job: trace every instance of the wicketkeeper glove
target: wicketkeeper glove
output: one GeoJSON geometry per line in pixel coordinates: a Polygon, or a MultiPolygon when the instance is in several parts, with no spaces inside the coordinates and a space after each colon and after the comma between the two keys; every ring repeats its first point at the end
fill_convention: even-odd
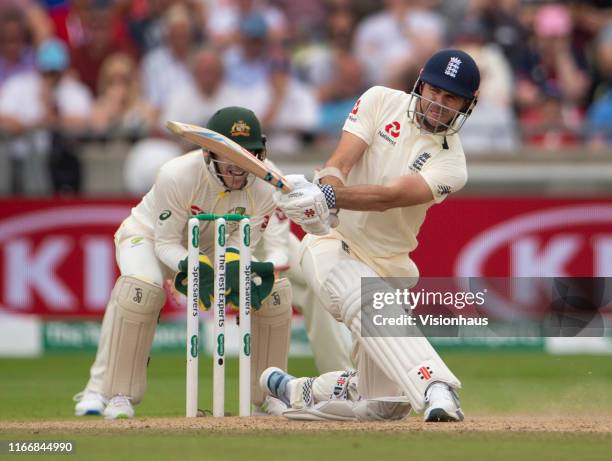
{"type": "MultiPolygon", "coordinates": [[[[199,301],[200,309],[206,309],[210,308],[214,296],[214,271],[213,266],[209,258],[203,254],[199,254],[199,271],[200,275],[199,284],[199,301]]],[[[186,258],[179,262],[179,271],[176,275],[174,281],[175,288],[182,294],[187,295],[188,281],[188,260],[186,258]]]]}
{"type": "MultiPolygon", "coordinates": [[[[263,301],[271,293],[274,283],[274,268],[273,263],[251,261],[251,306],[256,310],[260,307],[263,301]]],[[[236,309],[239,305],[239,289],[240,281],[239,258],[239,251],[234,248],[227,248],[225,262],[226,276],[225,280],[226,288],[226,302],[236,309]]],[[[200,255],[199,259],[200,281],[199,289],[200,295],[200,309],[209,309],[214,298],[214,270],[210,259],[205,255],[200,255]]],[[[188,277],[187,272],[188,268],[187,257],[179,263],[179,271],[175,277],[174,284],[177,290],[187,296],[187,289],[188,277]]]]}
{"type": "MultiPolygon", "coordinates": [[[[252,261],[251,264],[251,305],[256,311],[260,307],[264,299],[271,293],[274,283],[274,268],[273,263],[252,261]]],[[[239,258],[239,251],[233,247],[226,250],[226,289],[228,290],[227,301],[233,308],[238,308],[239,304],[239,287],[240,281],[239,258]]]]}

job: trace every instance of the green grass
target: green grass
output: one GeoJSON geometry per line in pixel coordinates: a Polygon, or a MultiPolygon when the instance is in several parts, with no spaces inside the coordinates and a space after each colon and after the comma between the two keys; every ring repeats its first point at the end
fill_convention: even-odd
{"type": "MultiPolygon", "coordinates": [[[[79,459],[96,460],[111,459],[115,461],[126,460],[154,461],[159,460],[231,460],[268,461],[280,459],[293,460],[339,460],[363,461],[402,459],[425,459],[485,461],[511,461],[536,459],[540,461],[574,461],[609,460],[612,452],[612,437],[596,435],[493,433],[480,434],[474,433],[457,434],[453,433],[356,433],[270,434],[263,433],[232,435],[225,435],[200,433],[174,434],[170,435],[157,433],[153,436],[142,433],[121,434],[110,437],[49,434],[44,437],[48,440],[68,437],[75,445],[75,457],[79,459]]],[[[27,440],[33,437],[16,434],[2,434],[3,439],[27,440]]],[[[41,459],[75,459],[71,456],[46,456],[41,459]]],[[[25,455],[16,459],[28,459],[25,455]]]]}
{"type": "MultiPolygon", "coordinates": [[[[468,415],[515,414],[571,414],[612,413],[612,360],[604,356],[552,356],[537,352],[444,352],[443,357],[463,382],[462,405],[468,415]]],[[[0,359],[0,420],[12,420],[73,419],[72,395],[85,387],[93,354],[56,354],[34,359],[0,359]]],[[[184,413],[185,390],[185,360],[182,354],[158,354],[152,358],[149,368],[149,386],[143,402],[138,407],[138,416],[180,416],[184,413]]],[[[200,362],[200,408],[211,408],[211,360],[205,356],[200,362]]],[[[226,398],[228,412],[237,413],[237,360],[228,360],[226,398]]],[[[290,370],[295,375],[313,375],[317,372],[311,359],[291,359],[290,370]]]]}
{"type": "MultiPolygon", "coordinates": [[[[99,433],[35,431],[31,430],[0,432],[0,440],[69,440],[76,443],[76,456],[44,456],[44,459],[131,460],[227,460],[246,459],[250,461],[347,459],[352,461],[382,459],[504,460],[612,460],[612,437],[608,434],[506,433],[444,432],[369,433],[359,432],[270,433],[210,433],[203,430],[167,431],[161,429],[103,432],[99,433]]],[[[464,388],[461,393],[462,405],[468,416],[487,415],[567,415],[612,414],[612,361],[608,357],[586,356],[551,356],[537,352],[450,352],[441,354],[462,380],[464,388]]],[[[36,359],[0,359],[0,420],[74,420],[72,396],[85,385],[93,354],[55,354],[36,359]]],[[[182,354],[157,354],[151,361],[149,369],[149,387],[143,403],[137,407],[137,416],[180,416],[184,414],[185,390],[185,360],[182,354]]],[[[226,397],[228,410],[235,414],[237,409],[237,361],[231,359],[228,364],[226,397]]],[[[200,408],[210,408],[211,359],[204,357],[201,361],[200,408]]],[[[309,359],[291,359],[290,370],[296,375],[315,375],[314,363],[309,359]]],[[[21,454],[18,459],[42,459],[21,454]]],[[[0,460],[14,457],[0,455],[0,460]]]]}

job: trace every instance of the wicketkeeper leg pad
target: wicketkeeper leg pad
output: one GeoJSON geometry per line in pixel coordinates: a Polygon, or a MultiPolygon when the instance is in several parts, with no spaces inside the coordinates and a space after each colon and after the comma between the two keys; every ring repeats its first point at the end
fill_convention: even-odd
{"type": "Polygon", "coordinates": [[[111,397],[120,393],[131,398],[132,403],[136,404],[141,401],[147,385],[146,374],[147,365],[159,314],[165,302],[165,292],[161,287],[131,276],[120,276],[111,294],[109,305],[113,303],[114,314],[109,337],[110,345],[107,371],[104,377],[104,394],[111,397]]]}
{"type": "Polygon", "coordinates": [[[263,403],[265,396],[259,385],[259,378],[265,369],[274,366],[286,371],[290,344],[292,311],[292,290],[288,279],[283,278],[276,280],[271,293],[262,303],[261,307],[254,312],[251,320],[252,340],[251,381],[251,398],[253,404],[259,406],[263,403]]]}
{"type": "MultiPolygon", "coordinates": [[[[377,277],[376,273],[365,264],[353,260],[332,268],[323,284],[323,289],[331,303],[330,310],[339,313],[342,320],[358,338],[359,344],[372,361],[374,361],[387,377],[396,383],[417,412],[423,411],[425,404],[425,392],[428,386],[436,381],[443,382],[454,388],[461,388],[460,382],[441,359],[426,338],[422,336],[416,327],[406,326],[406,331],[400,336],[388,336],[388,331],[370,321],[361,322],[362,304],[372,306],[371,300],[374,296],[374,292],[362,291],[361,277],[377,277]]],[[[366,399],[386,396],[377,393],[375,389],[364,389],[360,385],[360,394],[366,399]]],[[[386,311],[398,315],[405,312],[402,306],[386,306],[386,311]]],[[[368,380],[366,376],[360,376],[360,381],[368,380]]],[[[361,367],[358,362],[357,367],[361,375],[361,367]]],[[[369,290],[378,290],[379,287],[373,287],[369,290]]]]}

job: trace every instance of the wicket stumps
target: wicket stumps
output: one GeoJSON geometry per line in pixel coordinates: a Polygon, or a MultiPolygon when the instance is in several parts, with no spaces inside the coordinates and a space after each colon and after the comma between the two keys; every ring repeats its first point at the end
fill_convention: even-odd
{"type": "Polygon", "coordinates": [[[240,256],[239,265],[239,333],[240,339],[239,372],[239,416],[250,416],[251,402],[250,382],[251,366],[251,275],[250,224],[248,217],[235,214],[224,215],[200,214],[190,219],[188,226],[188,280],[187,313],[187,374],[186,397],[186,417],[197,417],[198,395],[199,322],[199,244],[200,240],[199,221],[215,222],[214,281],[214,300],[212,304],[214,324],[213,365],[213,417],[224,417],[225,377],[225,342],[226,272],[225,263],[226,241],[226,226],[228,221],[239,221],[240,242],[239,247],[240,256]]]}

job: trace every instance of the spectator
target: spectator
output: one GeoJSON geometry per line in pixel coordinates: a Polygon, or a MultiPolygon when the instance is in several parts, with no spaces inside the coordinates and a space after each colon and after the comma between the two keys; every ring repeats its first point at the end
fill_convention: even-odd
{"type": "Polygon", "coordinates": [[[516,98],[520,107],[532,107],[537,98],[535,90],[544,91],[548,94],[559,94],[563,102],[568,105],[579,106],[584,102],[589,82],[588,76],[585,71],[586,65],[584,58],[577,55],[571,46],[572,19],[567,8],[556,4],[552,4],[538,8],[534,20],[534,41],[530,44],[527,54],[523,59],[519,72],[516,98]]]}
{"type": "MultiPolygon", "coordinates": [[[[292,26],[286,28],[286,34],[287,38],[290,43],[298,43],[301,41],[308,41],[316,37],[320,38],[323,33],[322,29],[325,25],[325,20],[331,13],[334,9],[333,5],[323,0],[311,0],[307,1],[299,0],[275,0],[275,4],[279,7],[286,16],[286,22],[292,26]]],[[[273,28],[274,24],[268,24],[273,28]]]]}
{"type": "Polygon", "coordinates": [[[450,21],[452,36],[457,33],[456,26],[461,25],[464,19],[478,21],[484,28],[486,42],[496,44],[501,48],[513,69],[518,67],[524,52],[527,39],[527,34],[520,20],[522,13],[530,11],[531,6],[521,5],[520,0],[468,0],[464,13],[465,17],[450,21]]]}
{"type": "Polygon", "coordinates": [[[261,17],[265,23],[266,29],[269,33],[269,39],[275,43],[281,43],[287,35],[287,22],[284,13],[277,8],[268,4],[267,0],[212,0],[209,4],[207,22],[207,31],[215,46],[223,48],[233,45],[240,39],[242,23],[254,15],[261,17]]]}
{"type": "Polygon", "coordinates": [[[423,8],[420,2],[415,5],[407,0],[385,0],[385,6],[384,10],[367,17],[358,25],[355,38],[354,47],[355,55],[366,70],[367,82],[371,84],[387,84],[408,67],[422,65],[431,48],[438,49],[442,43],[444,26],[442,18],[438,14],[427,8],[423,8]]]}
{"type": "MultiPolygon", "coordinates": [[[[110,36],[112,43],[122,49],[132,45],[129,36],[126,24],[121,16],[116,13],[115,0],[69,0],[50,8],[49,13],[55,27],[55,35],[68,44],[70,49],[77,49],[88,44],[98,38],[89,34],[92,20],[88,17],[93,10],[110,10],[110,22],[105,25],[109,29],[105,32],[110,36]]],[[[100,22],[101,18],[94,18],[93,22],[100,22]]],[[[93,31],[97,34],[101,31],[93,31]]]]}
{"type": "Polygon", "coordinates": [[[551,148],[574,145],[577,141],[577,133],[581,128],[585,98],[588,89],[589,79],[585,69],[584,57],[580,57],[571,46],[572,18],[567,8],[557,4],[551,4],[537,8],[533,20],[534,37],[524,58],[517,77],[516,102],[519,109],[520,121],[525,133],[525,140],[528,144],[551,148]],[[533,132],[541,128],[541,133],[533,132]]]}
{"type": "Polygon", "coordinates": [[[34,53],[28,28],[24,15],[17,9],[11,9],[0,12],[0,87],[10,77],[21,72],[26,72],[34,70],[34,53]]]}
{"type": "Polygon", "coordinates": [[[216,51],[212,49],[204,49],[195,53],[191,59],[192,82],[175,88],[171,93],[160,121],[162,125],[168,120],[172,120],[199,125],[203,126],[212,115],[219,109],[226,106],[237,105],[245,102],[241,96],[242,88],[232,86],[224,80],[224,74],[223,63],[216,51]]]}
{"type": "Polygon", "coordinates": [[[265,84],[269,77],[269,65],[268,58],[271,46],[268,36],[268,26],[262,14],[254,13],[245,18],[240,27],[240,39],[238,44],[230,48],[225,52],[224,59],[224,66],[226,70],[227,80],[232,84],[244,87],[254,86],[260,84],[265,84]]]}
{"type": "Polygon", "coordinates": [[[132,136],[139,137],[149,132],[155,125],[157,118],[157,113],[156,109],[144,101],[141,91],[137,65],[131,56],[123,53],[116,53],[109,56],[103,64],[98,83],[98,96],[93,109],[91,124],[92,128],[98,133],[115,132],[132,136]]]}
{"type": "MultiPolygon", "coordinates": [[[[65,45],[59,40],[53,39],[41,43],[36,54],[36,71],[15,75],[7,80],[0,94],[0,128],[13,136],[7,147],[17,169],[28,156],[40,154],[45,155],[51,154],[51,159],[56,167],[51,173],[57,190],[67,189],[78,190],[79,185],[78,168],[60,133],[68,131],[81,131],[88,125],[92,102],[91,95],[87,87],[70,77],[67,71],[69,64],[69,56],[65,45]]],[[[19,174],[14,174],[13,191],[23,191],[23,182],[19,174]]]]}
{"type": "Polygon", "coordinates": [[[114,26],[116,19],[110,0],[92,0],[93,2],[89,9],[80,16],[83,36],[77,45],[71,46],[71,58],[72,66],[78,74],[81,81],[87,85],[92,92],[96,93],[100,70],[105,60],[114,52],[121,52],[136,56],[136,51],[132,44],[125,38],[121,39],[114,31],[114,26]]]}
{"type": "Polygon", "coordinates": [[[384,10],[367,17],[358,25],[355,38],[354,49],[356,57],[365,68],[367,82],[380,84],[389,78],[389,68],[393,62],[407,59],[413,52],[414,44],[409,42],[406,32],[406,25],[410,11],[408,0],[386,0],[384,10]]]}
{"type": "Polygon", "coordinates": [[[14,134],[21,134],[31,129],[41,127],[57,127],[70,130],[79,130],[85,128],[88,122],[92,103],[91,94],[83,84],[74,79],[66,72],[69,65],[69,58],[65,45],[56,39],[52,39],[42,43],[36,52],[36,70],[25,74],[19,74],[8,79],[3,87],[0,99],[0,109],[2,128],[14,134]]]}
{"type": "Polygon", "coordinates": [[[309,136],[315,131],[319,109],[315,95],[311,88],[303,84],[291,76],[289,58],[280,52],[276,52],[271,57],[269,64],[269,79],[255,86],[249,87],[246,92],[245,97],[247,104],[260,118],[268,136],[268,147],[275,153],[279,152],[292,154],[297,153],[302,146],[302,139],[309,136]]]}
{"type": "Polygon", "coordinates": [[[462,145],[468,153],[512,152],[519,144],[516,119],[513,108],[513,77],[511,69],[501,49],[494,43],[486,43],[486,30],[477,19],[466,19],[458,29],[454,42],[454,47],[466,51],[477,62],[481,75],[481,81],[477,106],[462,128],[462,145]]]}
{"type": "Polygon", "coordinates": [[[335,62],[339,57],[350,53],[355,27],[355,18],[353,12],[346,8],[335,8],[330,11],[327,17],[325,37],[307,43],[296,51],[293,56],[293,65],[300,78],[309,84],[315,86],[330,84],[335,77],[335,62]]]}
{"type": "Polygon", "coordinates": [[[18,11],[23,15],[30,37],[31,43],[34,47],[53,36],[53,25],[49,16],[43,7],[35,0],[2,0],[0,3],[0,17],[7,15],[11,17],[13,11],[18,11]]]}
{"type": "MultiPolygon", "coordinates": [[[[144,55],[155,48],[164,44],[164,18],[169,8],[176,3],[176,0],[152,0],[144,1],[122,0],[115,0],[118,5],[119,14],[126,18],[127,26],[130,36],[137,46],[140,54],[144,55]]],[[[193,21],[194,33],[201,35],[204,33],[204,10],[205,2],[198,0],[186,0],[182,3],[189,11],[191,20],[193,21]]],[[[202,37],[198,36],[198,40],[202,37]]]]}
{"type": "Polygon", "coordinates": [[[164,18],[165,36],[164,45],[156,48],[145,55],[142,62],[142,69],[143,87],[147,101],[159,110],[163,111],[169,94],[176,88],[191,82],[191,76],[188,61],[194,46],[193,24],[189,15],[189,11],[181,4],[174,4],[167,12],[164,18]]]}
{"type": "Polygon", "coordinates": [[[365,87],[362,77],[363,74],[361,66],[357,60],[349,54],[345,54],[338,57],[334,66],[334,77],[328,84],[322,85],[318,88],[318,99],[321,104],[318,123],[318,132],[325,137],[337,137],[338,133],[342,131],[342,128],[347,116],[355,104],[359,95],[363,93],[365,87]]]}
{"type": "Polygon", "coordinates": [[[587,134],[590,147],[594,149],[598,149],[607,146],[612,146],[612,21],[601,31],[597,39],[595,55],[600,82],[595,91],[595,99],[593,105],[590,107],[587,118],[587,134]]]}

